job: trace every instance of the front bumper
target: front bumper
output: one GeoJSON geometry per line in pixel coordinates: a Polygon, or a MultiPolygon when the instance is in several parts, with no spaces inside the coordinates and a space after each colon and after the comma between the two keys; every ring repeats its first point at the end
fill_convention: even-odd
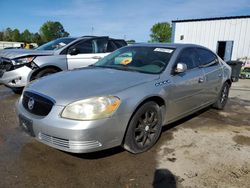
{"type": "Polygon", "coordinates": [[[0,84],[3,84],[9,87],[25,87],[27,85],[28,81],[28,76],[32,69],[26,66],[25,66],[18,68],[14,70],[8,71],[3,72],[2,76],[0,78],[0,84]]]}
{"type": "Polygon", "coordinates": [[[59,117],[64,107],[55,105],[47,116],[43,117],[34,115],[30,113],[24,108],[20,99],[17,105],[17,112],[19,116],[23,116],[27,118],[32,121],[33,136],[40,142],[63,151],[75,153],[85,153],[97,151],[121,145],[126,129],[127,123],[129,119],[129,115],[125,115],[118,118],[117,116],[115,117],[91,121],[82,121],[70,120],[59,117]]]}

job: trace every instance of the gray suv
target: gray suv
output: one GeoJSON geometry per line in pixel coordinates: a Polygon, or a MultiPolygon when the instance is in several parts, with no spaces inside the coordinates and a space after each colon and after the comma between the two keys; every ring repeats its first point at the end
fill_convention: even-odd
{"type": "Polygon", "coordinates": [[[96,62],[100,59],[107,55],[111,52],[119,48],[128,45],[124,40],[117,39],[113,39],[105,36],[104,37],[90,36],[85,36],[77,38],[70,37],[57,39],[41,46],[34,50],[19,49],[3,50],[0,53],[0,84],[3,84],[12,89],[16,93],[20,93],[25,85],[33,80],[47,75],[65,70],[70,70],[87,66],[92,64],[96,62]]]}

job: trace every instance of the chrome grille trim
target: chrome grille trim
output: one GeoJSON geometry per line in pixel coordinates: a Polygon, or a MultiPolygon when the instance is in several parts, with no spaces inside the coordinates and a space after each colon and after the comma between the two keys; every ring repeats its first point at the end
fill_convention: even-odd
{"type": "Polygon", "coordinates": [[[69,142],[68,140],[55,137],[42,133],[39,133],[39,139],[44,141],[53,145],[59,146],[60,147],[69,148],[69,142]]]}
{"type": "Polygon", "coordinates": [[[80,148],[88,149],[95,148],[103,146],[102,145],[100,142],[96,141],[69,141],[70,148],[75,148],[73,149],[80,148]]]}
{"type": "Polygon", "coordinates": [[[100,147],[103,145],[100,142],[95,140],[91,141],[72,141],[56,137],[51,136],[40,132],[38,135],[38,138],[43,141],[51,145],[57,146],[69,149],[76,149],[74,150],[80,149],[78,150],[87,149],[91,149],[100,147]]]}

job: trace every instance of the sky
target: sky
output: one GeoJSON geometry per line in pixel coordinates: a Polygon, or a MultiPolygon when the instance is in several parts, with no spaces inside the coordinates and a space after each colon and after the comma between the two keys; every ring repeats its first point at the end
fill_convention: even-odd
{"type": "Polygon", "coordinates": [[[57,21],[61,22],[65,29],[71,36],[96,35],[108,36],[116,38],[122,38],[128,40],[133,39],[137,42],[147,42],[150,38],[150,29],[156,22],[167,22],[171,23],[172,20],[181,19],[190,19],[214,17],[229,16],[250,15],[250,0],[165,0],[0,0],[0,30],[10,27],[19,29],[21,32],[26,29],[32,32],[38,32],[41,25],[47,21],[57,21]]]}

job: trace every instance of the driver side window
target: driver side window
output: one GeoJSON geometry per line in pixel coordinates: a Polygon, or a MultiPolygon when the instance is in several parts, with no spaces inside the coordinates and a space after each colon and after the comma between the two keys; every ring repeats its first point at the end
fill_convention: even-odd
{"type": "Polygon", "coordinates": [[[179,57],[178,58],[177,63],[185,63],[187,65],[187,69],[189,70],[195,68],[199,66],[198,63],[199,61],[198,56],[195,50],[195,48],[188,48],[183,50],[179,53],[181,53],[179,57]]]}
{"type": "Polygon", "coordinates": [[[76,49],[78,54],[94,53],[94,46],[92,40],[88,40],[86,41],[87,40],[80,42],[70,48],[74,48],[76,49]]]}

